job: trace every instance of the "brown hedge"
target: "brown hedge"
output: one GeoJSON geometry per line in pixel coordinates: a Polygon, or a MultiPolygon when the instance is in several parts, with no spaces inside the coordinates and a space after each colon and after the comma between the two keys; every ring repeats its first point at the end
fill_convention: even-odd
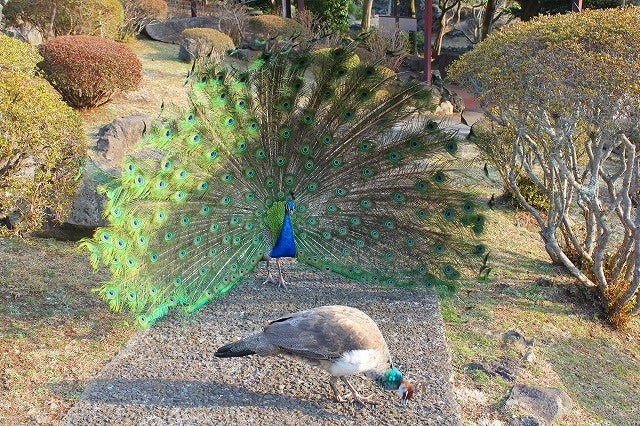
{"type": "Polygon", "coordinates": [[[79,35],[55,37],[38,47],[44,59],[40,66],[45,73],[47,79],[62,95],[65,100],[71,105],[78,108],[89,108],[99,106],[109,101],[115,93],[135,89],[142,82],[142,64],[128,46],[108,39],[92,36],[79,35]]]}

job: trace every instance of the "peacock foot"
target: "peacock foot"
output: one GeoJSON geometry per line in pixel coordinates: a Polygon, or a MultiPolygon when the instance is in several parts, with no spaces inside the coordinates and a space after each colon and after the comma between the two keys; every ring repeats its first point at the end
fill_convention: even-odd
{"type": "Polygon", "coordinates": [[[363,405],[369,404],[374,405],[378,404],[377,403],[377,402],[373,400],[373,395],[367,396],[360,395],[360,394],[356,392],[355,394],[347,394],[340,398],[344,401],[348,401],[349,400],[349,396],[353,395],[353,400],[360,403],[363,405]]]}
{"type": "Polygon", "coordinates": [[[287,288],[287,284],[285,280],[282,277],[278,279],[273,278],[270,274],[266,280],[262,282],[262,285],[273,284],[277,285],[277,287],[286,289],[287,288]]]}

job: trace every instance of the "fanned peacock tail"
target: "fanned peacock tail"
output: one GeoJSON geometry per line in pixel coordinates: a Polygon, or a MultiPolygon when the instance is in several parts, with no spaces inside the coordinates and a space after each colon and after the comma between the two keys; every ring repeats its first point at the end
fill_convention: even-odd
{"type": "Polygon", "coordinates": [[[191,107],[179,118],[154,128],[124,165],[121,177],[103,188],[109,200],[105,211],[110,226],[99,228],[92,239],[84,242],[91,252],[93,265],[106,264],[113,275],[99,291],[114,309],[129,308],[143,327],[151,324],[175,305],[184,305],[191,311],[225,293],[268,254],[268,240],[275,239],[273,217],[283,218],[285,202],[296,199],[292,219],[299,261],[327,271],[334,271],[362,282],[392,285],[451,285],[468,259],[485,251],[473,236],[482,230],[483,220],[465,194],[455,189],[448,175],[448,162],[457,149],[455,139],[427,117],[431,108],[429,87],[417,82],[399,82],[394,73],[380,65],[361,63],[351,46],[316,51],[285,49],[265,53],[245,67],[202,64],[193,77],[191,107]]]}

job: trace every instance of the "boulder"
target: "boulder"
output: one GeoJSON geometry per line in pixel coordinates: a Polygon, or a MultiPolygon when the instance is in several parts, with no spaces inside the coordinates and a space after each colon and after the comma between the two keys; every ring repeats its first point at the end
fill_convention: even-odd
{"type": "Polygon", "coordinates": [[[511,390],[510,394],[505,404],[507,407],[511,406],[515,406],[529,414],[539,421],[540,424],[549,426],[556,422],[569,412],[573,404],[572,400],[565,391],[557,388],[537,387],[525,385],[515,385],[511,390]]]}
{"type": "Polygon", "coordinates": [[[34,45],[38,45],[42,43],[44,39],[40,31],[28,23],[24,23],[17,27],[10,27],[5,29],[4,33],[9,36],[34,45]]]}
{"type": "Polygon", "coordinates": [[[220,30],[220,20],[212,17],[196,17],[192,18],[178,18],[170,19],[164,22],[156,21],[150,23],[145,26],[144,30],[151,39],[168,43],[178,44],[180,40],[180,35],[186,28],[212,28],[220,30]]]}
{"type": "Polygon", "coordinates": [[[119,165],[125,156],[140,139],[144,132],[151,129],[151,118],[145,114],[137,114],[128,116],[116,118],[110,123],[103,126],[98,132],[98,137],[96,143],[95,150],[101,154],[108,166],[113,167],[119,165]]]}

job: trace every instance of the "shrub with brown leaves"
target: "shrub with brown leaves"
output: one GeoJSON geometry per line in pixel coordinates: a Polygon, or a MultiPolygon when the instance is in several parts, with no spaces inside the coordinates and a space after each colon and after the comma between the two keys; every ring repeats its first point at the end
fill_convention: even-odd
{"type": "Polygon", "coordinates": [[[142,65],[136,55],[124,44],[100,37],[79,35],[80,36],[63,36],[54,38],[39,46],[40,53],[44,58],[41,67],[50,83],[58,90],[69,104],[77,108],[90,108],[99,106],[109,101],[115,93],[131,90],[138,86],[142,80],[142,65]]]}

